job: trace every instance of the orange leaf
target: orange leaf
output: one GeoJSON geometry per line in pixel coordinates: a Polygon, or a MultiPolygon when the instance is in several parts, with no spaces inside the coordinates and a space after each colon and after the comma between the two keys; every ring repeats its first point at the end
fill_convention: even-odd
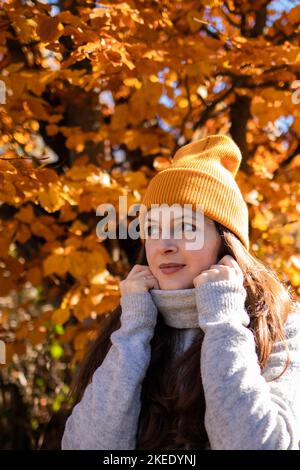
{"type": "Polygon", "coordinates": [[[37,32],[40,37],[41,41],[46,43],[51,42],[52,42],[58,39],[62,33],[64,28],[63,27],[59,21],[57,17],[42,17],[39,22],[38,29],[37,27],[37,32]]]}
{"type": "Polygon", "coordinates": [[[34,216],[33,208],[31,205],[27,205],[20,208],[19,212],[15,215],[15,218],[25,223],[26,223],[30,224],[33,220],[34,216]]]}
{"type": "Polygon", "coordinates": [[[55,310],[51,318],[52,322],[58,324],[63,324],[69,319],[70,315],[70,310],[67,308],[64,309],[60,308],[56,310],[55,310]]]}

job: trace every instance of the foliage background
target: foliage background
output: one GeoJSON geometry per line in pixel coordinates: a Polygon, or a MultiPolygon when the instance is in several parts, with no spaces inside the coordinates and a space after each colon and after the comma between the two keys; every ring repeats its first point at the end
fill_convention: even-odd
{"type": "Polygon", "coordinates": [[[96,225],[100,220],[96,213],[97,205],[108,202],[118,207],[118,196],[127,196],[129,205],[139,203],[151,176],[168,166],[177,148],[195,139],[214,133],[228,133],[242,149],[243,159],[237,180],[249,208],[251,252],[277,270],[281,278],[293,286],[296,296],[300,297],[300,143],[300,105],[292,99],[300,76],[300,5],[292,1],[187,0],[183,1],[132,0],[124,1],[60,0],[47,3],[35,0],[0,0],[0,78],[6,89],[5,102],[0,103],[0,337],[6,344],[6,364],[0,367],[0,448],[5,449],[59,449],[65,420],[71,405],[66,399],[71,377],[98,328],[100,316],[109,314],[119,302],[119,281],[132,266],[139,240],[96,238],[96,225]]]}

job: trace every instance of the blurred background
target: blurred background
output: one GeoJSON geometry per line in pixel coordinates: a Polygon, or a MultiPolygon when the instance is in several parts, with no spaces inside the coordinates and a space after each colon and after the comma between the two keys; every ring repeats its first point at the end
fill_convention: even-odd
{"type": "Polygon", "coordinates": [[[190,141],[215,133],[229,134],[241,148],[243,160],[236,179],[248,205],[251,252],[276,270],[282,280],[289,282],[300,301],[300,6],[297,1],[264,0],[246,1],[229,0],[175,1],[137,0],[100,2],[91,0],[74,1],[0,0],[0,340],[5,356],[0,367],[0,449],[59,449],[66,418],[72,405],[67,396],[71,380],[98,328],[101,316],[110,314],[120,301],[119,281],[133,265],[141,240],[118,239],[118,228],[134,219],[130,216],[119,222],[119,196],[126,196],[128,207],[140,202],[150,178],[168,166],[176,150],[190,141]],[[105,203],[114,204],[117,214],[115,239],[97,238],[96,227],[101,218],[96,212],[98,206],[105,203]]]}

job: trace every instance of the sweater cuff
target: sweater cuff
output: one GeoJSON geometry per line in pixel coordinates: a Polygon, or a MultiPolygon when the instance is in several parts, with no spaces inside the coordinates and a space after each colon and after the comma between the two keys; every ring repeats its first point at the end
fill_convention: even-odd
{"type": "Polygon", "coordinates": [[[137,292],[125,294],[121,296],[120,300],[120,304],[122,309],[121,320],[122,324],[134,323],[136,327],[137,326],[153,327],[156,325],[157,315],[157,308],[153,301],[150,293],[145,291],[146,292],[137,292]]]}
{"type": "Polygon", "coordinates": [[[247,295],[246,289],[241,285],[229,280],[223,280],[221,281],[214,281],[199,285],[195,289],[196,303],[199,316],[199,325],[204,332],[209,325],[213,325],[217,323],[232,323],[247,326],[250,324],[250,318],[245,307],[245,302],[247,295]]]}

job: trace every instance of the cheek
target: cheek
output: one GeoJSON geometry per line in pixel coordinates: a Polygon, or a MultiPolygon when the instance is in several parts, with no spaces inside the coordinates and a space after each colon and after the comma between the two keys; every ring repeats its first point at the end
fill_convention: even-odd
{"type": "Polygon", "coordinates": [[[191,272],[195,274],[196,273],[200,272],[212,263],[210,261],[210,254],[203,250],[198,251],[194,250],[196,251],[192,251],[187,255],[186,260],[191,272]]]}
{"type": "Polygon", "coordinates": [[[192,267],[195,266],[199,265],[199,263],[203,262],[204,255],[200,252],[197,250],[191,250],[185,252],[185,256],[184,259],[186,260],[186,264],[187,264],[192,267]]]}
{"type": "Polygon", "coordinates": [[[145,245],[146,255],[147,261],[149,265],[153,264],[155,256],[155,251],[152,244],[148,242],[146,242],[145,245]]]}

